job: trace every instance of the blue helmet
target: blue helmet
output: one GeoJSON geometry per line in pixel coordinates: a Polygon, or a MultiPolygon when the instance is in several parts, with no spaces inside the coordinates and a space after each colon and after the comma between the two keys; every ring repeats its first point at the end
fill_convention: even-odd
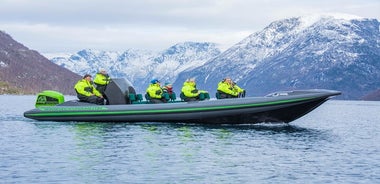
{"type": "Polygon", "coordinates": [[[150,81],[152,82],[150,83],[155,84],[160,82],[156,79],[154,79],[150,81]]]}

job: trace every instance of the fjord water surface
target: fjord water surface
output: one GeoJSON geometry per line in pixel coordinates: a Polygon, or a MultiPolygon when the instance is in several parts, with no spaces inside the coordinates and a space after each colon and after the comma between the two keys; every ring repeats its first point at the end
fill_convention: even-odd
{"type": "Polygon", "coordinates": [[[1,95],[0,100],[4,103],[0,108],[0,183],[282,183],[286,182],[299,183],[380,183],[380,102],[331,100],[305,116],[289,124],[225,125],[210,125],[158,123],[102,123],[34,121],[23,117],[22,112],[34,108],[35,96],[19,96],[1,95]]]}

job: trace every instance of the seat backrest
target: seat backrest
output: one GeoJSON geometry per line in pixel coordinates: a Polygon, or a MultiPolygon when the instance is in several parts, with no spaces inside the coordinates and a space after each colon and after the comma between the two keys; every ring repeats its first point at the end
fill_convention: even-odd
{"type": "Polygon", "coordinates": [[[163,96],[166,101],[170,101],[170,97],[168,93],[163,93],[163,96]]]}
{"type": "Polygon", "coordinates": [[[204,93],[200,93],[199,96],[199,100],[201,100],[201,101],[205,99],[205,94],[204,93]]]}
{"type": "Polygon", "coordinates": [[[142,94],[137,94],[136,96],[136,100],[140,102],[143,100],[142,94]]]}
{"type": "Polygon", "coordinates": [[[218,92],[217,91],[215,95],[216,99],[220,99],[221,98],[221,94],[218,92]]]}
{"type": "Polygon", "coordinates": [[[205,99],[205,100],[209,100],[210,98],[210,96],[208,92],[206,93],[204,93],[205,99]]]}
{"type": "Polygon", "coordinates": [[[176,94],[173,92],[174,93],[170,94],[170,99],[173,101],[177,100],[176,99],[176,94]]]}
{"type": "Polygon", "coordinates": [[[136,101],[136,95],[131,93],[129,95],[129,100],[132,102],[136,101]]]}
{"type": "Polygon", "coordinates": [[[181,92],[180,95],[181,100],[184,101],[186,97],[185,96],[183,92],[181,92]]]}
{"type": "Polygon", "coordinates": [[[150,97],[148,93],[146,93],[145,96],[146,101],[150,101],[150,97]]]}

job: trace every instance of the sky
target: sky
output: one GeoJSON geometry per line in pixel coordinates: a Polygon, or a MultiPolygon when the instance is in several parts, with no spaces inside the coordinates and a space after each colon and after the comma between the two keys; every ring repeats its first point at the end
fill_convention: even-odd
{"type": "Polygon", "coordinates": [[[56,53],[74,53],[83,49],[90,49],[110,51],[124,51],[131,48],[160,51],[166,49],[175,44],[187,41],[217,43],[222,50],[230,47],[239,42],[251,34],[261,30],[274,21],[293,17],[306,16],[314,14],[335,13],[349,14],[365,18],[374,18],[380,21],[380,0],[250,0],[0,0],[0,30],[5,32],[24,45],[43,54],[56,53]]]}

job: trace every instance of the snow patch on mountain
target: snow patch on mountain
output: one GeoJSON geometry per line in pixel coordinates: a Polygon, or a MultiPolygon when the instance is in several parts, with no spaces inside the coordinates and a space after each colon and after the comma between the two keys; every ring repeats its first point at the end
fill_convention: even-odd
{"type": "Polygon", "coordinates": [[[114,52],[97,51],[88,49],[80,51],[68,57],[53,57],[52,61],[79,74],[96,73],[99,68],[104,68],[108,70],[112,77],[124,77],[130,80],[139,92],[144,93],[149,82],[153,77],[165,82],[173,82],[178,94],[184,80],[190,77],[196,77],[198,88],[207,90],[212,94],[216,91],[217,83],[226,76],[232,77],[239,85],[248,91],[248,96],[264,95],[273,91],[312,88],[323,88],[340,90],[344,93],[339,98],[350,99],[357,99],[369,92],[377,89],[380,85],[380,62],[380,25],[378,20],[365,18],[344,14],[319,14],[302,17],[290,18],[273,22],[262,30],[250,35],[222,53],[213,43],[188,42],[180,43],[160,52],[145,51],[129,49],[122,53],[114,52]]]}
{"type": "Polygon", "coordinates": [[[341,98],[350,99],[356,99],[375,89],[379,88],[380,82],[376,79],[380,78],[380,43],[379,22],[375,19],[369,19],[341,14],[325,14],[303,17],[291,18],[273,22],[261,31],[252,34],[204,65],[189,71],[182,72],[174,86],[178,88],[183,80],[189,77],[197,77],[197,86],[214,93],[218,82],[226,76],[232,77],[240,85],[248,91],[248,95],[263,95],[278,90],[285,90],[305,88],[326,88],[344,91],[341,98]]]}
{"type": "Polygon", "coordinates": [[[69,56],[51,57],[51,61],[55,63],[71,70],[78,74],[83,75],[87,73],[94,74],[101,68],[106,69],[112,77],[121,77],[126,78],[132,82],[138,91],[144,91],[151,79],[156,78],[162,81],[174,82],[179,73],[183,71],[195,68],[202,65],[209,60],[215,57],[221,53],[220,49],[215,46],[217,44],[205,42],[182,42],[160,52],[156,52],[145,50],[129,49],[123,52],[103,51],[89,49],[85,49],[69,56]]]}

